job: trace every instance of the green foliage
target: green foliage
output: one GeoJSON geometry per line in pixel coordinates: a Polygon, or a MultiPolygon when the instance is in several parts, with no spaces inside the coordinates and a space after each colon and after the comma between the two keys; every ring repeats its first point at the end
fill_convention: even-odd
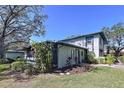
{"type": "Polygon", "coordinates": [[[31,75],[36,74],[36,70],[33,64],[29,63],[27,63],[24,71],[26,75],[31,75]]]}
{"type": "Polygon", "coordinates": [[[52,50],[53,44],[52,43],[42,42],[41,43],[37,43],[33,44],[33,46],[35,50],[36,65],[36,67],[37,71],[42,72],[46,72],[51,71],[52,66],[51,61],[52,63],[52,50]]]}
{"type": "Polygon", "coordinates": [[[109,54],[105,57],[103,57],[95,58],[95,54],[93,52],[89,52],[87,58],[88,56],[88,61],[89,63],[98,64],[113,64],[115,61],[115,56],[110,54],[109,54]]]}
{"type": "Polygon", "coordinates": [[[24,61],[16,61],[11,64],[11,68],[13,71],[17,71],[22,72],[26,69],[26,62],[24,61]]]}
{"type": "Polygon", "coordinates": [[[106,60],[105,57],[101,57],[97,58],[98,65],[99,64],[106,64],[106,60]]]}
{"type": "Polygon", "coordinates": [[[95,57],[95,53],[93,52],[88,52],[87,57],[88,63],[98,64],[97,63],[97,61],[95,57]]]}
{"type": "Polygon", "coordinates": [[[26,59],[22,58],[16,58],[16,61],[26,62],[26,59]]]}
{"type": "Polygon", "coordinates": [[[123,64],[124,62],[124,56],[121,56],[117,58],[120,60],[123,64]]]}
{"type": "Polygon", "coordinates": [[[8,64],[0,64],[0,72],[2,72],[9,69],[10,67],[10,65],[8,64]]]}
{"type": "Polygon", "coordinates": [[[4,59],[0,59],[0,64],[3,64],[4,63],[4,59]]]}
{"type": "Polygon", "coordinates": [[[113,25],[113,26],[109,28],[110,27],[104,27],[102,30],[104,33],[107,39],[108,43],[108,47],[109,49],[107,50],[111,51],[109,50],[113,50],[116,58],[117,57],[120,55],[120,51],[124,48],[124,23],[119,23],[115,25],[113,25]]]}
{"type": "Polygon", "coordinates": [[[30,75],[35,74],[36,71],[34,70],[36,70],[33,64],[29,63],[28,63],[24,60],[20,60],[22,61],[17,61],[12,63],[11,65],[11,69],[14,71],[20,72],[24,72],[26,75],[30,75]]]}
{"type": "Polygon", "coordinates": [[[106,64],[113,64],[115,61],[115,56],[114,56],[110,54],[109,53],[106,57],[106,64]]]}
{"type": "Polygon", "coordinates": [[[0,60],[0,64],[9,64],[15,61],[14,59],[8,58],[4,58],[6,59],[3,58],[1,59],[0,60]]]}
{"type": "Polygon", "coordinates": [[[37,6],[32,6],[22,5],[24,6],[16,5],[7,5],[5,6],[0,6],[0,37],[0,58],[4,58],[4,54],[6,49],[11,48],[16,48],[22,46],[22,47],[27,45],[29,44],[30,36],[41,36],[45,34],[45,30],[44,23],[46,18],[47,20],[47,15],[43,13],[42,8],[44,7],[39,5],[37,6]],[[12,39],[9,38],[14,38],[14,42],[12,39]]]}
{"type": "Polygon", "coordinates": [[[98,65],[99,64],[113,64],[115,61],[115,56],[110,54],[109,54],[105,57],[101,57],[97,58],[98,65]]]}

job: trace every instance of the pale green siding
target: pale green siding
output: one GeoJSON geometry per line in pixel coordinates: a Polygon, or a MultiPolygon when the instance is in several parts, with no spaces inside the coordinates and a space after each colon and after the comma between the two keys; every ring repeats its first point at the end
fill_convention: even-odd
{"type": "Polygon", "coordinates": [[[86,51],[84,49],[80,49],[68,46],[66,46],[60,45],[58,49],[58,68],[66,67],[68,57],[69,57],[73,58],[71,60],[71,65],[75,65],[77,63],[78,65],[78,62],[83,63],[83,62],[85,59],[86,54],[84,52],[86,51]],[[76,63],[75,58],[76,56],[78,61],[76,63]]]}

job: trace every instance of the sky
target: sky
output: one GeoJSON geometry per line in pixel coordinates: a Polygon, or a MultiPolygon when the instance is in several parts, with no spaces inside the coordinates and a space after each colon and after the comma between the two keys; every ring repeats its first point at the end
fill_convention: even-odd
{"type": "Polygon", "coordinates": [[[48,15],[48,19],[46,20],[44,26],[45,24],[46,33],[44,36],[38,37],[32,37],[32,40],[39,42],[40,41],[51,40],[55,40],[55,41],[64,39],[72,35],[76,35],[75,36],[87,34],[102,31],[100,30],[104,27],[111,27],[111,26],[120,22],[124,22],[124,6],[98,6],[88,5],[90,6],[84,5],[73,5],[75,6],[67,5],[62,5],[54,6],[56,5],[52,5],[50,6],[44,6],[43,12],[48,15]]]}

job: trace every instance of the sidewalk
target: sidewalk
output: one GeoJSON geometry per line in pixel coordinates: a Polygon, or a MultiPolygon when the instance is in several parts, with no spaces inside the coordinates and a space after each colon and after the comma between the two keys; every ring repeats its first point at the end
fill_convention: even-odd
{"type": "Polygon", "coordinates": [[[110,67],[115,68],[124,69],[124,64],[114,64],[110,65],[106,64],[93,64],[90,66],[99,67],[110,67]]]}

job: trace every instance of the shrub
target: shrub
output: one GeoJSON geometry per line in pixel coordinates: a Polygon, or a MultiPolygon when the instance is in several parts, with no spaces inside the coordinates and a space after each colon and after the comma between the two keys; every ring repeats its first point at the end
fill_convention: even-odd
{"type": "Polygon", "coordinates": [[[124,62],[124,56],[121,56],[117,58],[120,60],[123,64],[124,62]]]}
{"type": "Polygon", "coordinates": [[[16,61],[11,64],[11,68],[13,71],[17,71],[22,72],[26,69],[26,62],[24,61],[16,61]]]}
{"type": "Polygon", "coordinates": [[[100,64],[113,64],[115,61],[115,56],[114,56],[110,54],[109,54],[105,57],[101,57],[97,58],[97,62],[100,64]]]}
{"type": "Polygon", "coordinates": [[[88,63],[92,63],[97,64],[98,63],[95,57],[95,53],[93,52],[88,52],[87,57],[88,63]]]}
{"type": "Polygon", "coordinates": [[[14,62],[16,60],[14,60],[10,58],[3,58],[5,59],[0,59],[0,64],[6,64],[14,62]]]}
{"type": "Polygon", "coordinates": [[[15,61],[17,62],[13,62],[11,65],[11,69],[14,71],[21,72],[23,72],[27,75],[31,75],[36,74],[36,70],[33,64],[29,63],[28,63],[25,61],[15,61]]]}
{"type": "Polygon", "coordinates": [[[0,59],[0,64],[3,64],[4,63],[4,59],[0,59]]]}
{"type": "Polygon", "coordinates": [[[29,63],[27,63],[25,69],[25,71],[24,71],[26,75],[31,75],[36,74],[36,69],[35,69],[33,64],[29,63]]]}
{"type": "Polygon", "coordinates": [[[98,65],[99,64],[106,64],[106,60],[105,57],[101,57],[97,58],[98,65]]]}
{"type": "Polygon", "coordinates": [[[113,64],[115,61],[115,57],[113,55],[109,54],[105,57],[106,61],[106,64],[113,64]]]}
{"type": "Polygon", "coordinates": [[[16,61],[19,61],[26,62],[26,59],[22,58],[16,58],[16,61]]]}
{"type": "Polygon", "coordinates": [[[52,70],[51,67],[52,69],[52,63],[51,65],[52,61],[52,51],[53,53],[52,47],[53,49],[53,44],[52,43],[44,42],[40,42],[42,43],[37,43],[33,44],[33,47],[35,51],[36,65],[36,67],[37,71],[42,73],[43,72],[48,72],[52,70]]]}

